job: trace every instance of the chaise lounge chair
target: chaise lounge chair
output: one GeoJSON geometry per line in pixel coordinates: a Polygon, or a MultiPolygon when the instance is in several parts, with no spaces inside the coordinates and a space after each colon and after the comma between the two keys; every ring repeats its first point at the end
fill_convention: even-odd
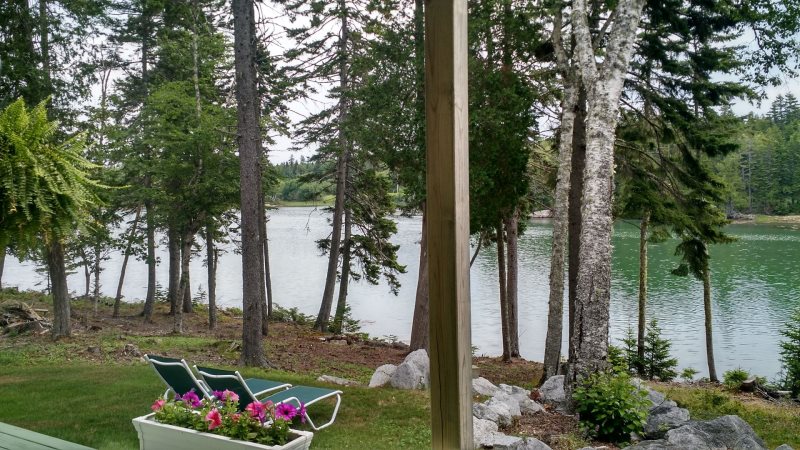
{"type": "Polygon", "coordinates": [[[185,360],[145,354],[144,358],[153,368],[159,377],[165,384],[167,388],[164,394],[164,399],[168,398],[170,391],[178,395],[183,395],[190,391],[194,390],[197,395],[202,397],[213,399],[211,392],[207,385],[202,381],[197,379],[189,367],[185,360]]]}
{"type": "Polygon", "coordinates": [[[292,403],[298,407],[302,402],[307,408],[318,402],[333,397],[337,399],[330,421],[317,427],[306,411],[305,418],[316,432],[329,426],[335,421],[341,401],[342,391],[308,386],[294,386],[261,399],[257,398],[266,391],[256,392],[249,386],[248,381],[253,379],[245,380],[238,371],[231,371],[194,366],[196,370],[211,389],[221,391],[226,389],[236,393],[240,398],[240,408],[244,409],[248,405],[255,401],[270,401],[275,404],[286,403],[292,403]]]}

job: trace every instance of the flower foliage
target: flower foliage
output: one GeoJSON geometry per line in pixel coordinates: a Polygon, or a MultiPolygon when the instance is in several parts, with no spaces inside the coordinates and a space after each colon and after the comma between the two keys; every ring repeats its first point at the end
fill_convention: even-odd
{"type": "Polygon", "coordinates": [[[235,439],[253,442],[266,445],[282,445],[288,442],[290,437],[290,425],[295,419],[304,422],[305,405],[301,404],[299,408],[289,404],[276,405],[271,402],[254,402],[247,405],[242,412],[239,407],[239,396],[232,391],[214,391],[215,400],[201,399],[193,390],[181,395],[176,395],[173,400],[157,399],[151,407],[155,414],[155,420],[161,423],[229,437],[235,439]]]}

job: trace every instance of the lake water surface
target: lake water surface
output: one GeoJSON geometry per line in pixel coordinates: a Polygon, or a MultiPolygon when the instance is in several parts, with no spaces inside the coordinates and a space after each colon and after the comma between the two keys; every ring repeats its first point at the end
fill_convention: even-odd
{"type": "MultiPolygon", "coordinates": [[[[738,367],[772,378],[780,371],[779,352],[780,330],[793,310],[800,307],[800,230],[786,226],[758,225],[730,225],[728,232],[739,239],[734,243],[711,248],[715,352],[719,373],[738,367]]],[[[281,208],[272,212],[269,226],[274,301],[285,307],[296,307],[306,314],[316,314],[325,280],[326,258],[320,256],[314,241],[330,233],[326,214],[319,208],[281,208]]],[[[679,263],[674,254],[676,240],[650,246],[649,294],[648,317],[658,319],[666,337],[673,341],[673,352],[682,367],[693,367],[706,375],[702,296],[702,283],[690,278],[672,276],[669,272],[679,263]]],[[[409,339],[417,276],[421,222],[419,217],[395,217],[399,230],[393,241],[400,245],[399,259],[407,268],[398,297],[392,295],[386,285],[373,286],[362,283],[351,283],[349,301],[355,318],[361,321],[363,330],[373,336],[394,336],[405,341],[409,339]]],[[[526,359],[542,361],[546,326],[551,226],[548,221],[532,221],[520,240],[519,325],[521,352],[526,359]]],[[[612,335],[616,340],[624,336],[628,328],[636,326],[638,281],[638,228],[620,221],[615,227],[611,315],[612,335]]],[[[483,249],[471,271],[472,317],[472,339],[480,354],[496,355],[501,352],[496,256],[492,249],[483,249]]],[[[230,245],[227,252],[219,258],[217,301],[224,306],[241,306],[241,258],[230,245]]],[[[42,289],[44,281],[31,264],[7,258],[3,284],[26,289],[42,289]]],[[[146,267],[143,262],[132,259],[129,264],[124,290],[126,299],[143,299],[146,292],[146,267]]],[[[102,292],[109,297],[114,295],[122,257],[116,252],[105,265],[101,278],[102,292]]],[[[192,292],[207,288],[201,255],[192,260],[192,292]]],[[[162,245],[158,270],[159,284],[167,285],[167,253],[162,245]]],[[[83,272],[69,277],[71,291],[83,292],[83,272]]]]}

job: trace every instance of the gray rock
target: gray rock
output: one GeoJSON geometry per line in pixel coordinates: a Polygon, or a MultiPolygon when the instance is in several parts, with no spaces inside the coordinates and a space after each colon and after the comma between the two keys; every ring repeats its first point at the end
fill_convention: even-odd
{"type": "Polygon", "coordinates": [[[747,423],[737,416],[730,415],[707,421],[691,421],[677,428],[668,431],[663,439],[643,441],[627,449],[633,450],[683,450],[687,449],[698,450],[767,450],[764,444],[747,423]]]}
{"type": "Polygon", "coordinates": [[[397,367],[391,378],[390,382],[393,387],[406,390],[423,389],[427,386],[427,374],[424,374],[416,365],[406,362],[404,362],[397,367]]]}
{"type": "Polygon", "coordinates": [[[356,386],[360,384],[355,381],[339,377],[327,375],[323,375],[319,377],[318,376],[317,381],[318,381],[345,386],[356,386]]]}
{"type": "Polygon", "coordinates": [[[530,398],[530,391],[520,387],[503,384],[499,384],[499,389],[506,394],[516,398],[530,398]]]}
{"type": "Polygon", "coordinates": [[[492,433],[496,433],[498,430],[498,426],[496,422],[489,420],[473,417],[473,436],[475,447],[479,448],[490,442],[492,433]]]}
{"type": "Polygon", "coordinates": [[[390,383],[391,379],[393,375],[397,370],[397,366],[391,364],[387,364],[381,366],[377,368],[371,379],[369,383],[369,387],[382,387],[390,383]]]}
{"type": "Polygon", "coordinates": [[[746,450],[767,450],[764,443],[747,423],[739,417],[734,415],[727,415],[713,420],[700,422],[694,421],[667,432],[666,441],[681,448],[706,449],[713,450],[720,449],[725,450],[729,449],[746,450]]]}
{"type": "Polygon", "coordinates": [[[519,402],[520,410],[522,414],[533,414],[544,411],[544,409],[542,405],[534,401],[529,398],[526,398],[519,402]]]}
{"type": "Polygon", "coordinates": [[[426,379],[429,375],[430,369],[430,361],[427,353],[425,349],[420,349],[413,352],[406,356],[404,363],[409,363],[415,365],[418,369],[418,370],[426,375],[426,379]]]}
{"type": "Polygon", "coordinates": [[[525,443],[523,439],[519,437],[506,435],[502,433],[496,432],[490,435],[488,442],[484,444],[484,448],[490,448],[496,450],[518,450],[525,447],[522,447],[525,443]]]}
{"type": "Polygon", "coordinates": [[[472,384],[473,394],[480,395],[489,396],[493,396],[499,392],[499,388],[492,383],[488,380],[482,377],[480,377],[472,380],[472,384]]]}
{"type": "Polygon", "coordinates": [[[535,438],[531,437],[524,438],[524,445],[518,448],[521,450],[552,450],[550,446],[535,438]]]}
{"type": "Polygon", "coordinates": [[[489,406],[497,404],[504,406],[508,409],[512,417],[519,417],[522,415],[518,399],[503,393],[499,393],[486,402],[489,406]]]}
{"type": "Polygon", "coordinates": [[[774,450],[794,450],[792,447],[787,444],[783,444],[781,445],[774,450]]]}
{"type": "Polygon", "coordinates": [[[656,439],[663,437],[666,432],[671,429],[676,428],[688,422],[690,419],[689,410],[665,404],[650,409],[644,431],[645,438],[656,439]]]}
{"type": "Polygon", "coordinates": [[[557,411],[564,412],[567,406],[565,390],[564,389],[564,375],[558,375],[550,378],[539,388],[540,398],[543,403],[547,404],[551,404],[555,406],[557,411]]]}
{"type": "Polygon", "coordinates": [[[478,418],[481,419],[489,420],[496,423],[500,426],[511,426],[513,419],[511,412],[506,404],[499,402],[490,403],[491,401],[483,403],[475,404],[473,406],[473,415],[478,418]]]}
{"type": "Polygon", "coordinates": [[[641,379],[635,378],[631,378],[631,384],[643,391],[647,394],[647,398],[650,403],[650,410],[658,406],[666,405],[677,406],[675,403],[670,400],[667,400],[664,394],[652,389],[645,384],[641,379]]]}

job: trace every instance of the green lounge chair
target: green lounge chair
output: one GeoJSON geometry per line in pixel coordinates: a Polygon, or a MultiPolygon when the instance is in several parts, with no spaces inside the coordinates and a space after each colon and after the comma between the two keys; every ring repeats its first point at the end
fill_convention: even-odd
{"type": "Polygon", "coordinates": [[[243,410],[253,400],[247,401],[247,399],[257,399],[262,397],[266,394],[273,393],[278,390],[284,390],[292,387],[292,384],[268,380],[255,378],[244,379],[237,371],[233,372],[231,371],[211,368],[194,366],[194,368],[200,375],[206,385],[213,391],[221,391],[228,390],[234,392],[247,403],[240,402],[240,408],[243,410]]]}
{"type": "Polygon", "coordinates": [[[153,368],[159,377],[166,385],[167,389],[164,394],[164,399],[168,398],[170,391],[178,395],[183,395],[190,391],[194,390],[198,396],[210,399],[214,399],[207,385],[202,381],[197,379],[189,367],[185,360],[145,354],[144,358],[153,368]]]}
{"type": "MultiPolygon", "coordinates": [[[[316,432],[329,426],[335,421],[341,401],[342,391],[315,387],[301,386],[294,386],[259,400],[263,402],[270,401],[275,404],[292,403],[299,408],[302,403],[307,408],[318,402],[329,398],[336,397],[336,403],[330,421],[317,427],[306,411],[305,418],[316,432]]],[[[211,389],[220,391],[227,389],[237,393],[240,398],[240,408],[244,409],[248,405],[255,401],[259,401],[256,394],[249,388],[247,382],[238,371],[229,371],[195,366],[196,370],[211,389]]]]}

